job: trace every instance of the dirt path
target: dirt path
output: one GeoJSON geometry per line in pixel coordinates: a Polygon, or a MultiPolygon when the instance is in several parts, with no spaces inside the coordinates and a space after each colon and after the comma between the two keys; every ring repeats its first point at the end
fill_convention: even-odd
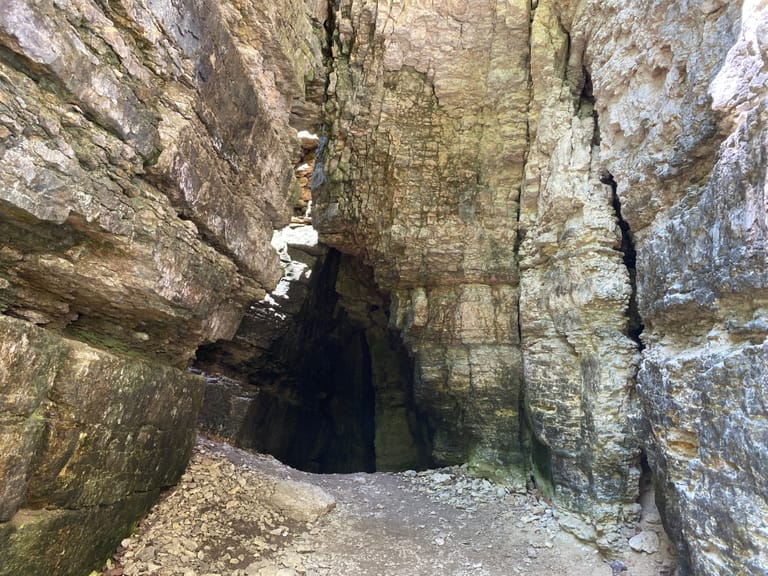
{"type": "Polygon", "coordinates": [[[201,437],[183,481],[163,498],[116,556],[118,562],[104,570],[104,575],[211,576],[389,576],[404,575],[497,576],[524,575],[615,576],[663,576],[672,572],[667,549],[652,555],[630,552],[618,559],[622,564],[611,565],[590,548],[559,528],[553,508],[529,494],[509,494],[502,488],[469,476],[460,468],[392,474],[312,475],[288,468],[271,458],[252,454],[201,437]]]}

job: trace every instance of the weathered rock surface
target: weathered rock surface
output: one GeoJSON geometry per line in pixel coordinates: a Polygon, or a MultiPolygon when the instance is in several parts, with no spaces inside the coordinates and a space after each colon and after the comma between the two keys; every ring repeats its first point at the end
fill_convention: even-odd
{"type": "Polygon", "coordinates": [[[288,221],[293,156],[298,146],[289,127],[292,115],[307,114],[301,102],[312,82],[322,84],[320,46],[300,1],[267,6],[218,4],[214,6],[161,4],[150,8],[138,2],[103,9],[88,1],[61,4],[14,1],[2,6],[0,39],[5,47],[2,60],[2,155],[3,281],[0,302],[7,313],[111,347],[145,351],[182,364],[201,341],[232,337],[238,325],[244,304],[270,290],[280,275],[277,257],[269,244],[273,229],[288,221]]]}
{"type": "Polygon", "coordinates": [[[114,355],[59,336],[19,320],[0,315],[0,438],[4,439],[0,453],[0,483],[3,495],[0,511],[0,571],[1,575],[80,574],[98,565],[154,501],[161,488],[175,483],[184,469],[194,441],[194,419],[202,397],[203,379],[176,369],[114,355]]]}
{"type": "Polygon", "coordinates": [[[760,2],[540,2],[464,4],[347,0],[336,10],[333,67],[328,93],[328,143],[316,219],[323,240],[370,263],[379,287],[393,296],[393,322],[417,360],[416,400],[435,424],[435,456],[441,460],[480,459],[497,467],[534,466],[539,481],[552,482],[556,502],[572,511],[573,524],[611,548],[619,536],[605,527],[633,514],[645,450],[666,506],[665,521],[678,542],[686,573],[760,573],[766,565],[765,518],[765,477],[759,446],[765,445],[766,321],[765,85],[766,10],[760,2]]]}
{"type": "Polygon", "coordinates": [[[443,462],[471,461],[510,471],[523,461],[519,444],[521,361],[517,323],[518,281],[515,249],[517,204],[527,144],[529,2],[522,0],[510,2],[485,1],[471,5],[459,2],[410,3],[344,0],[336,10],[332,68],[326,106],[328,150],[323,167],[327,180],[316,195],[315,223],[323,241],[362,258],[373,267],[377,284],[393,296],[393,323],[417,360],[416,400],[435,423],[434,457],[443,462]]]}
{"type": "MultiPolygon", "coordinates": [[[[638,514],[638,484],[654,476],[665,523],[678,545],[684,574],[761,574],[768,567],[766,429],[768,364],[768,205],[766,201],[766,58],[768,10],[759,0],[658,0],[654,2],[485,0],[479,2],[370,0],[251,2],[7,1],[0,8],[0,308],[4,329],[0,413],[0,552],[15,569],[47,574],[49,567],[19,563],[42,539],[69,550],[53,573],[74,573],[111,539],[87,542],[89,522],[111,518],[117,534],[127,528],[161,486],[173,481],[185,456],[155,421],[155,408],[198,379],[176,372],[207,342],[199,363],[259,378],[258,392],[219,378],[215,427],[232,436],[249,427],[273,431],[310,415],[319,425],[294,436],[271,434],[269,449],[293,451],[319,468],[328,457],[366,468],[411,465],[429,448],[438,462],[466,462],[520,484],[531,475],[561,509],[560,524],[609,550],[627,544],[621,524],[638,514]],[[282,269],[269,240],[287,221],[300,190],[293,176],[300,148],[293,129],[312,127],[323,112],[326,122],[315,173],[315,225],[334,251],[320,293],[307,273],[322,250],[282,269]],[[116,488],[108,501],[93,478],[107,478],[116,488]]],[[[179,435],[189,434],[197,396],[191,394],[176,414],[179,435]]]]}
{"type": "Polygon", "coordinates": [[[0,415],[0,574],[80,574],[109,552],[117,535],[126,533],[163,487],[175,482],[187,459],[202,392],[202,379],[182,372],[200,344],[233,337],[245,307],[273,289],[280,276],[279,256],[269,243],[274,229],[288,223],[296,190],[293,173],[299,146],[295,131],[318,123],[324,75],[321,48],[322,29],[302,0],[275,3],[241,2],[67,2],[11,0],[0,5],[0,305],[2,336],[0,415]]]}
{"type": "MultiPolygon", "coordinates": [[[[531,24],[531,89],[530,146],[523,190],[519,226],[522,239],[519,252],[521,275],[520,320],[524,365],[525,400],[534,438],[534,465],[542,482],[551,482],[558,502],[573,511],[587,513],[586,528],[609,547],[613,538],[603,532],[622,521],[636,499],[640,472],[637,421],[640,413],[632,389],[638,356],[637,343],[630,338],[627,314],[633,289],[629,266],[631,246],[623,246],[615,200],[600,160],[600,137],[589,75],[575,58],[570,36],[560,22],[569,17],[560,3],[544,0],[538,3],[531,24]]],[[[574,517],[573,526],[582,524],[574,517]]]]}
{"type": "Polygon", "coordinates": [[[601,157],[616,180],[624,217],[632,229],[637,251],[637,287],[639,310],[646,327],[642,337],[646,346],[637,379],[639,396],[651,429],[644,443],[661,488],[656,492],[666,504],[666,521],[691,574],[763,573],[768,565],[768,541],[763,527],[768,514],[765,459],[760,457],[766,442],[765,398],[768,381],[766,303],[768,259],[768,212],[765,200],[766,98],[765,52],[768,11],[761,2],[733,2],[665,3],[648,8],[598,3],[608,25],[581,24],[593,48],[586,49],[601,126],[601,157]]]}

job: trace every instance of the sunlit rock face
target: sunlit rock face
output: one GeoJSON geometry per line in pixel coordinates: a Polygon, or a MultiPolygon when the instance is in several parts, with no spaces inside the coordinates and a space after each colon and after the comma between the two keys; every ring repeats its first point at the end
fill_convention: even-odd
{"type": "Polygon", "coordinates": [[[518,199],[527,144],[529,7],[527,0],[508,2],[486,1],[470,5],[462,2],[416,3],[342,1],[336,11],[327,107],[328,118],[324,184],[318,192],[315,222],[323,241],[360,257],[373,268],[377,285],[393,296],[392,322],[416,358],[415,400],[428,413],[435,428],[434,455],[439,463],[467,461],[510,473],[519,470],[523,460],[520,439],[521,360],[517,319],[519,293],[516,251],[518,199]]]}
{"type": "Polygon", "coordinates": [[[606,21],[599,28],[585,18],[575,29],[583,30],[599,118],[603,164],[615,178],[623,216],[631,228],[637,253],[637,295],[645,345],[637,379],[637,390],[648,428],[644,444],[656,475],[670,533],[677,541],[684,570],[694,574],[762,573],[768,564],[765,519],[768,514],[765,459],[761,457],[768,434],[765,397],[768,380],[766,303],[768,238],[766,194],[766,88],[765,57],[768,10],[761,2],[668,2],[636,7],[620,3],[596,3],[592,16],[606,21]]]}
{"type": "Polygon", "coordinates": [[[609,172],[601,160],[601,138],[591,78],[568,31],[573,17],[562,3],[541,1],[532,16],[531,37],[530,147],[522,194],[519,228],[522,240],[519,249],[521,284],[520,319],[523,352],[526,407],[536,441],[546,450],[532,462],[550,484],[558,503],[578,515],[566,521],[581,536],[597,540],[605,548],[620,546],[623,539],[615,527],[634,517],[640,474],[639,409],[634,392],[634,377],[639,356],[638,342],[633,340],[628,311],[633,297],[634,264],[631,239],[621,227],[622,215],[609,172]]]}
{"type": "Polygon", "coordinates": [[[175,482],[186,462],[202,395],[203,380],[184,371],[199,344],[233,337],[246,305],[273,289],[281,274],[277,252],[269,245],[273,230],[288,222],[295,192],[293,166],[298,147],[296,130],[318,123],[324,77],[321,49],[322,29],[301,1],[272,3],[134,2],[30,2],[11,0],[0,5],[0,303],[2,339],[0,366],[0,575],[82,574],[99,565],[147,508],[162,487],[175,482]]]}
{"type": "Polygon", "coordinates": [[[766,359],[765,47],[766,9],[758,2],[553,2],[409,3],[346,0],[337,7],[328,98],[327,150],[316,221],[323,240],[370,263],[380,288],[393,294],[393,322],[417,360],[416,400],[429,413],[436,430],[434,452],[438,460],[469,459],[497,469],[531,468],[569,515],[566,524],[609,549],[622,544],[612,526],[633,516],[643,453],[647,454],[671,535],[677,540],[685,573],[757,573],[766,565],[764,468],[766,359]]]}

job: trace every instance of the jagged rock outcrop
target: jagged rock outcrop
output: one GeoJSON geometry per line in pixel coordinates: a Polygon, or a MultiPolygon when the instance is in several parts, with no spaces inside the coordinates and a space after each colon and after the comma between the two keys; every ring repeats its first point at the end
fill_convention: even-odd
{"type": "Polygon", "coordinates": [[[622,542],[622,535],[610,529],[635,516],[641,466],[638,430],[639,411],[633,387],[639,345],[630,338],[627,314],[633,288],[622,247],[622,233],[614,204],[614,193],[601,160],[601,142],[590,78],[568,32],[568,13],[561,3],[540,0],[531,18],[531,66],[530,149],[526,166],[519,222],[521,241],[519,253],[521,281],[520,318],[524,364],[524,383],[527,412],[535,442],[543,446],[533,460],[542,481],[550,483],[560,505],[586,516],[569,518],[567,523],[577,534],[613,549],[622,542]]]}
{"type": "Polygon", "coordinates": [[[768,12],[763,2],[667,2],[663,6],[626,8],[604,13],[611,6],[601,2],[597,15],[606,14],[609,25],[598,29],[584,21],[590,43],[601,48],[587,50],[600,117],[603,159],[616,179],[623,212],[633,232],[637,253],[637,285],[639,310],[645,325],[643,340],[646,345],[636,381],[650,432],[645,444],[666,508],[666,521],[680,549],[684,572],[696,574],[761,574],[768,565],[768,542],[764,528],[768,510],[765,459],[761,457],[768,435],[765,398],[768,381],[766,294],[768,283],[768,205],[766,201],[766,36],[768,12]]]}
{"type": "Polygon", "coordinates": [[[2,353],[0,366],[0,575],[79,574],[97,566],[151,503],[161,488],[176,481],[187,459],[204,381],[183,371],[200,343],[233,337],[247,303],[261,299],[281,277],[277,254],[269,244],[273,231],[288,222],[296,189],[293,173],[298,144],[295,131],[318,122],[324,76],[321,48],[322,22],[314,22],[304,2],[151,2],[30,2],[11,0],[0,7],[0,313],[2,353]]]}

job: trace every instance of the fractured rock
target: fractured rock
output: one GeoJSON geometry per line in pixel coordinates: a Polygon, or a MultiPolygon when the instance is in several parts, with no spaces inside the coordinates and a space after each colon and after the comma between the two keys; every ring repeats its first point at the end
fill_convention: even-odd
{"type": "Polygon", "coordinates": [[[638,552],[644,552],[650,554],[655,553],[659,551],[659,538],[656,532],[649,530],[644,530],[629,539],[629,546],[634,550],[638,552]]]}

